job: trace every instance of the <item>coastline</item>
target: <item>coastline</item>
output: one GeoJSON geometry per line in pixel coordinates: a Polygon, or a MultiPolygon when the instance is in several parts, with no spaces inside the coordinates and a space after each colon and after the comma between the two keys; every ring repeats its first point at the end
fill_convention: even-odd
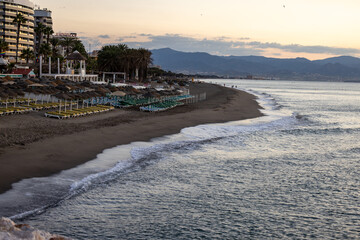
{"type": "Polygon", "coordinates": [[[198,103],[180,107],[161,113],[150,113],[122,110],[116,110],[110,113],[76,119],[66,120],[48,119],[43,117],[43,112],[24,115],[9,116],[0,118],[0,139],[3,144],[0,149],[0,194],[10,189],[12,184],[26,178],[39,177],[45,177],[77,166],[93,159],[105,149],[137,141],[148,141],[154,138],[177,133],[184,128],[202,124],[219,123],[254,118],[262,116],[261,108],[256,101],[256,97],[248,93],[234,89],[227,88],[216,85],[202,83],[200,84],[192,84],[190,89],[192,94],[207,92],[207,100],[198,103]]]}

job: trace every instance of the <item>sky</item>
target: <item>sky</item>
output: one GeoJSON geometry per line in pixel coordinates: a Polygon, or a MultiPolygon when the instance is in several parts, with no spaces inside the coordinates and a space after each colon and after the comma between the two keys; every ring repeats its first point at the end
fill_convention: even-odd
{"type": "Polygon", "coordinates": [[[88,50],[100,49],[103,45],[124,43],[134,48],[143,47],[150,49],[155,49],[169,47],[179,51],[194,52],[206,52],[217,55],[233,55],[237,56],[258,55],[269,57],[286,58],[304,57],[312,60],[344,55],[360,57],[360,0],[354,0],[184,0],[38,0],[33,0],[35,4],[52,11],[55,32],[76,32],[88,50]]]}

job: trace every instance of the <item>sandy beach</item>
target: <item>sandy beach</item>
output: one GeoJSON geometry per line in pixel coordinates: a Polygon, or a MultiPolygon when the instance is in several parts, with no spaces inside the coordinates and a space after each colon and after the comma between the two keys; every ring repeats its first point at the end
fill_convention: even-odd
{"type": "Polygon", "coordinates": [[[199,103],[178,107],[169,111],[155,114],[129,110],[118,109],[110,113],[76,119],[64,120],[50,119],[43,117],[44,112],[34,112],[29,114],[0,117],[0,194],[10,189],[12,184],[26,178],[39,177],[45,177],[76,166],[93,159],[105,149],[137,141],[147,141],[153,138],[178,133],[182,128],[209,123],[218,123],[259,117],[262,115],[255,96],[239,90],[226,88],[216,85],[200,83],[202,84],[192,84],[190,88],[191,94],[207,92],[207,99],[199,103]]]}

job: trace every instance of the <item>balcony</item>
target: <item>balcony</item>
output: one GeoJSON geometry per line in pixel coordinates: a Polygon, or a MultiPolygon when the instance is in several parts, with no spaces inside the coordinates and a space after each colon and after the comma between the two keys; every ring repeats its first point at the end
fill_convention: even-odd
{"type": "Polygon", "coordinates": [[[34,10],[19,6],[9,5],[11,4],[7,4],[6,3],[5,8],[4,7],[2,8],[6,10],[6,9],[18,11],[20,13],[25,13],[29,14],[34,15],[34,10]]]}

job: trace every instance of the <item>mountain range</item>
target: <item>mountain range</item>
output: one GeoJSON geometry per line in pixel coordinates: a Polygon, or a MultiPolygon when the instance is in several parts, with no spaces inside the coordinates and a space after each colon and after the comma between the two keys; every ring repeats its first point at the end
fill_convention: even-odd
{"type": "Polygon", "coordinates": [[[244,77],[249,76],[284,79],[305,80],[319,80],[342,81],[360,81],[360,58],[345,56],[336,57],[312,61],[305,58],[291,58],[287,59],[273,58],[269,58],[261,56],[217,56],[202,52],[182,52],[167,48],[160,49],[152,50],[152,56],[154,65],[159,65],[164,70],[189,74],[215,75],[222,77],[244,77]]]}

